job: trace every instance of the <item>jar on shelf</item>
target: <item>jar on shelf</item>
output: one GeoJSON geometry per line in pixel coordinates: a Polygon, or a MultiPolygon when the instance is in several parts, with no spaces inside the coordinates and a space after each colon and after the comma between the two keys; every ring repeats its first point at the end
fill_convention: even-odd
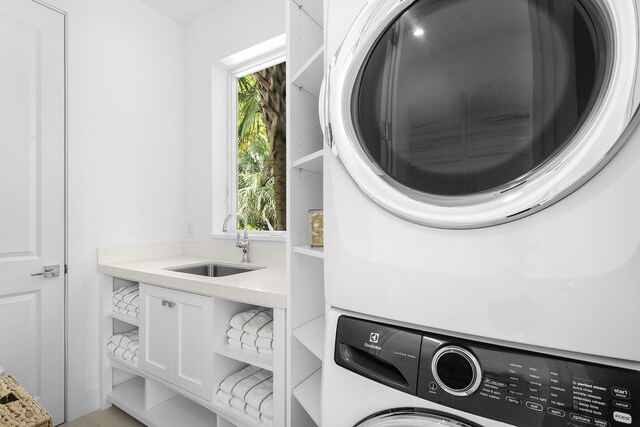
{"type": "Polygon", "coordinates": [[[324,231],[323,210],[321,209],[310,209],[309,212],[310,238],[310,246],[316,248],[324,246],[323,229],[324,231]]]}

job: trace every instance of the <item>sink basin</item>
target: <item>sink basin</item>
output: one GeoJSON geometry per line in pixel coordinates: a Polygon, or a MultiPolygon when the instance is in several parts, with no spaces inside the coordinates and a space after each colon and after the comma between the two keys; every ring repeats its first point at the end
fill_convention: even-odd
{"type": "Polygon", "coordinates": [[[260,269],[255,267],[249,268],[215,264],[200,264],[198,265],[193,265],[182,267],[168,268],[168,270],[178,272],[209,277],[221,277],[239,274],[260,269]]]}

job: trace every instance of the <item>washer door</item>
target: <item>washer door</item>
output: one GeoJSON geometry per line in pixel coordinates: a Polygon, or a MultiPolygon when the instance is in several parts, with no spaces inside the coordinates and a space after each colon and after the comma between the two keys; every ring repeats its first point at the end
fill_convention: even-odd
{"type": "Polygon", "coordinates": [[[475,228],[506,222],[535,212],[571,193],[601,169],[622,145],[638,105],[638,0],[565,0],[558,2],[531,0],[372,0],[356,20],[333,62],[325,80],[322,111],[326,139],[357,185],[380,206],[407,220],[426,225],[449,228],[475,228]]]}
{"type": "Polygon", "coordinates": [[[402,408],[384,411],[367,418],[354,427],[449,427],[481,427],[476,424],[454,419],[445,415],[416,408],[402,408]]]}

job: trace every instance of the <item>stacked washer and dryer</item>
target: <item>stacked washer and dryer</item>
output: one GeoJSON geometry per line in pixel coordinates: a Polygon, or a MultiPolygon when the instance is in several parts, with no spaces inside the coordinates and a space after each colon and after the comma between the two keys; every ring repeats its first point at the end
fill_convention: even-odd
{"type": "Polygon", "coordinates": [[[329,427],[433,426],[640,426],[640,132],[638,125],[640,8],[638,0],[403,0],[329,1],[327,22],[327,54],[331,57],[321,96],[321,119],[330,156],[325,156],[325,280],[327,315],[322,401],[322,424],[329,427]]]}

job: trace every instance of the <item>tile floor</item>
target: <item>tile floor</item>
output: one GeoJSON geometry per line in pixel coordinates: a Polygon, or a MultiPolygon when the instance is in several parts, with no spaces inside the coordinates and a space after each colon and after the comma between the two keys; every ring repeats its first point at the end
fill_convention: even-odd
{"type": "Polygon", "coordinates": [[[66,423],[57,427],[142,427],[144,425],[113,405],[112,407],[105,410],[99,410],[88,414],[70,423],[66,423]]]}

